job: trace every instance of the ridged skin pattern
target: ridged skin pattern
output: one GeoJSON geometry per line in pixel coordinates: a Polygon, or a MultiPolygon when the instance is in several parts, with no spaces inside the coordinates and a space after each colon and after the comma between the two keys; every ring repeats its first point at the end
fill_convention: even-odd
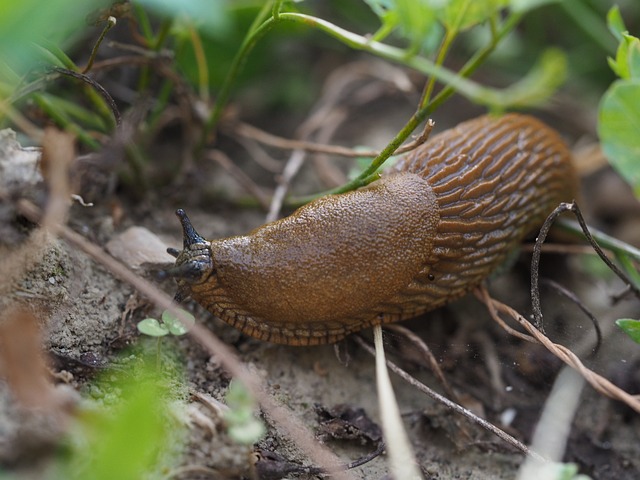
{"type": "Polygon", "coordinates": [[[480,117],[439,134],[399,162],[384,178],[359,191],[323,198],[296,211],[291,216],[256,229],[248,235],[195,244],[184,249],[177,258],[177,266],[197,261],[207,267],[195,278],[178,278],[181,294],[189,294],[211,312],[247,334],[263,340],[292,345],[306,345],[335,342],[351,333],[376,324],[393,322],[417,316],[461,296],[486,278],[524,237],[538,226],[560,201],[570,201],[576,196],[577,180],[569,152],[556,132],[531,117],[513,114],[498,118],[480,117]]]}

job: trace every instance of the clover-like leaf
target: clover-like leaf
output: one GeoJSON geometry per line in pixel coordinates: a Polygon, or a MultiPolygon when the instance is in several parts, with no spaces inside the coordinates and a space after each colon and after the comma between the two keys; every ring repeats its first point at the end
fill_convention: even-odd
{"type": "Polygon", "coordinates": [[[162,320],[165,326],[172,335],[178,336],[186,334],[188,332],[188,328],[195,323],[195,319],[193,315],[186,311],[181,309],[180,311],[185,318],[186,325],[181,322],[177,317],[167,310],[163,311],[162,316],[162,320]]]}
{"type": "Polygon", "coordinates": [[[169,329],[164,325],[159,323],[157,319],[153,318],[145,318],[137,324],[137,327],[140,332],[146,335],[154,337],[160,337],[165,336],[169,334],[169,329]]]}

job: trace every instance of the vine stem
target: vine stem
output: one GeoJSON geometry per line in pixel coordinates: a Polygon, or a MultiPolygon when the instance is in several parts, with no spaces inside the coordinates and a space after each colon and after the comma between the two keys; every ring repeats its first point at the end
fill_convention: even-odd
{"type": "MultiPolygon", "coordinates": [[[[340,187],[311,196],[295,199],[288,203],[295,206],[306,203],[320,196],[342,193],[356,189],[366,185],[377,179],[379,175],[377,171],[383,164],[400,146],[419,125],[436,109],[456,92],[456,86],[448,83],[425,107],[419,108],[388,145],[374,158],[368,168],[363,171],[358,177],[340,187]]],[[[505,20],[502,29],[496,32],[489,44],[479,51],[463,66],[458,75],[462,77],[469,77],[486,59],[493,51],[498,44],[519,22],[521,18],[521,14],[513,14],[505,20]]]]}
{"type": "MultiPolygon", "coordinates": [[[[217,100],[207,121],[196,149],[196,156],[201,154],[210,136],[217,126],[229,97],[231,89],[250,52],[259,40],[281,22],[290,22],[299,23],[323,31],[352,49],[366,51],[379,57],[405,65],[448,85],[441,93],[448,92],[445,97],[438,95],[434,101],[419,109],[417,113],[383,152],[384,159],[380,164],[390,156],[395,150],[425,118],[432,111],[455,91],[459,91],[469,98],[480,103],[502,107],[517,100],[522,91],[512,88],[511,92],[489,88],[468,80],[469,74],[476,69],[493,50],[500,40],[517,25],[522,17],[521,13],[511,13],[504,22],[502,28],[494,35],[490,44],[476,54],[460,72],[456,73],[422,57],[417,56],[407,57],[405,50],[374,41],[367,37],[351,32],[320,18],[293,12],[280,12],[277,7],[282,3],[278,0],[274,4],[266,3],[256,18],[233,61],[229,72],[219,92],[217,100]],[[278,10],[277,15],[266,18],[270,11],[278,10]],[[397,137],[402,137],[401,142],[396,142],[397,137]]],[[[369,183],[376,178],[373,174],[377,168],[368,169],[367,180],[364,184],[369,183]]]]}
{"type": "MultiPolygon", "coordinates": [[[[195,154],[198,156],[202,153],[212,132],[215,130],[229,97],[233,85],[250,52],[260,38],[268,32],[279,22],[279,18],[272,17],[264,21],[270,10],[270,2],[265,2],[253,23],[239,50],[234,58],[229,72],[225,79],[217,98],[215,104],[202,132],[200,140],[197,145],[195,154]]],[[[277,0],[274,3],[274,7],[282,3],[277,0]]]]}

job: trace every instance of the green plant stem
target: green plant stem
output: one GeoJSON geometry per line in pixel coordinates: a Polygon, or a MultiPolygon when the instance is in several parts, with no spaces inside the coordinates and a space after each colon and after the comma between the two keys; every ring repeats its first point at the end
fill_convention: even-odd
{"type": "Polygon", "coordinates": [[[50,102],[46,95],[38,93],[34,93],[33,97],[38,106],[58,124],[62,128],[73,133],[84,143],[94,150],[98,150],[100,148],[100,144],[83,129],[69,119],[69,117],[65,113],[50,102]]]}
{"type": "MultiPolygon", "coordinates": [[[[277,18],[270,17],[246,36],[221,89],[213,110],[206,124],[200,141],[196,150],[196,155],[200,154],[210,135],[215,129],[228,98],[233,84],[249,53],[258,40],[280,22],[288,21],[312,27],[324,32],[353,49],[366,51],[379,57],[408,66],[422,73],[433,77],[477,103],[489,106],[495,109],[503,109],[515,105],[524,106],[545,97],[549,91],[549,84],[558,81],[563,73],[557,69],[550,73],[539,66],[534,68],[528,75],[519,82],[504,89],[497,89],[486,87],[469,80],[464,75],[454,72],[424,58],[416,56],[408,58],[405,50],[374,41],[367,37],[355,34],[322,19],[294,12],[280,12],[277,18]]],[[[511,13],[493,40],[491,51],[495,48],[496,40],[503,38],[520,20],[523,14],[511,13]]],[[[269,10],[263,7],[261,14],[267,15],[269,10]]],[[[545,55],[543,59],[550,60],[551,55],[545,55]]],[[[559,60],[557,52],[554,60],[559,60]]]]}
{"type": "Polygon", "coordinates": [[[209,74],[206,56],[204,50],[201,37],[192,23],[188,27],[189,34],[196,62],[198,74],[198,84],[199,96],[202,101],[206,103],[208,102],[209,94],[209,74]]]}
{"type": "MultiPolygon", "coordinates": [[[[62,66],[74,72],[81,72],[81,70],[58,46],[47,40],[41,40],[42,45],[36,45],[46,60],[54,65],[62,66]]],[[[100,114],[106,124],[113,128],[115,125],[111,110],[103,99],[93,88],[83,85],[83,90],[95,108],[100,114]]],[[[27,85],[20,89],[20,96],[24,95],[23,91],[27,93],[30,91],[30,85],[27,85]]],[[[39,79],[31,83],[35,86],[40,85],[44,86],[44,84],[38,84],[39,79]]],[[[56,77],[52,77],[46,76],[44,80],[48,81],[56,77]]],[[[110,26],[103,31],[103,36],[109,30],[110,26]]],[[[97,49],[97,44],[94,50],[97,49]]],[[[15,101],[15,98],[10,101],[15,101]]]]}
{"type": "MultiPolygon", "coordinates": [[[[427,59],[418,56],[408,57],[405,50],[378,42],[372,41],[367,37],[355,34],[322,19],[294,12],[280,13],[279,20],[284,21],[291,21],[321,30],[354,50],[362,50],[391,61],[408,66],[426,75],[432,76],[444,83],[450,85],[471,99],[480,103],[503,103],[504,91],[482,86],[463,77],[427,59]]],[[[266,23],[274,19],[269,19],[266,23]]]]}
{"type": "Polygon", "coordinates": [[[93,48],[88,62],[86,66],[81,72],[86,74],[92,67],[96,57],[98,49],[106,35],[111,28],[116,25],[116,19],[110,16],[107,20],[106,24],[101,33],[93,48]]]}
{"type": "MultiPolygon", "coordinates": [[[[632,257],[635,261],[640,262],[640,249],[637,248],[608,235],[590,226],[589,231],[600,246],[613,252],[616,254],[620,253],[626,256],[632,257]]],[[[556,223],[562,230],[580,238],[584,238],[584,234],[578,222],[561,218],[556,223]]]]}
{"type": "Polygon", "coordinates": [[[157,337],[156,350],[156,368],[158,372],[160,372],[161,362],[161,354],[160,356],[161,348],[161,339],[164,337],[157,337]]]}
{"type": "MultiPolygon", "coordinates": [[[[299,205],[306,203],[320,196],[343,193],[365,186],[378,178],[377,171],[382,165],[422,122],[436,109],[457,91],[454,85],[446,85],[433,100],[416,112],[394,138],[359,176],[351,181],[337,188],[311,196],[291,200],[288,204],[299,205]]],[[[477,52],[462,68],[459,73],[463,78],[472,74],[486,59],[493,51],[502,39],[517,25],[521,18],[521,14],[512,14],[505,21],[501,29],[496,32],[489,44],[477,52]]]]}
{"type": "Polygon", "coordinates": [[[153,38],[153,32],[149,18],[144,8],[137,2],[132,2],[135,13],[135,16],[140,27],[143,36],[148,43],[148,47],[150,46],[153,38]]]}
{"type": "Polygon", "coordinates": [[[52,42],[45,39],[38,40],[43,45],[36,44],[36,47],[45,55],[50,55],[57,61],[52,61],[54,64],[58,62],[64,67],[74,71],[79,71],[77,66],[64,51],[61,50],[57,45],[52,42]]]}
{"type": "MultiPolygon", "coordinates": [[[[149,45],[149,47],[152,51],[156,52],[160,50],[164,44],[173,22],[173,18],[171,17],[163,20],[157,35],[154,36],[150,31],[144,30],[144,35],[149,45]]],[[[151,71],[149,66],[145,65],[141,70],[138,85],[138,91],[142,92],[146,90],[149,84],[151,76],[150,73],[151,71]]],[[[145,22],[141,22],[143,25],[145,22]]]]}
{"type": "Polygon", "coordinates": [[[616,252],[615,255],[616,259],[623,270],[638,289],[640,289],[640,273],[635,267],[629,255],[621,252],[616,252]]]}
{"type": "MultiPolygon", "coordinates": [[[[435,64],[441,66],[443,63],[447,55],[451,45],[458,33],[447,28],[436,58],[435,64]]],[[[436,78],[432,76],[426,85],[419,104],[419,109],[425,108],[431,99],[432,92],[435,87],[436,78]]]]}
{"type": "Polygon", "coordinates": [[[581,0],[564,0],[557,2],[557,5],[562,8],[565,12],[585,34],[589,36],[595,44],[599,45],[604,51],[612,55],[615,54],[617,45],[615,40],[607,28],[600,15],[595,12],[581,0]]]}
{"type": "Polygon", "coordinates": [[[265,21],[263,20],[268,16],[270,9],[270,3],[266,1],[261,10],[256,17],[243,41],[242,45],[234,58],[229,72],[226,77],[218,95],[213,109],[206,123],[202,133],[201,138],[196,148],[196,157],[200,155],[206,144],[210,135],[215,129],[226,105],[233,85],[250,52],[260,38],[273,28],[277,22],[272,17],[265,21]]]}
{"type": "Polygon", "coordinates": [[[278,20],[279,16],[282,6],[283,0],[274,0],[272,10],[272,17],[276,20],[278,20]]]}

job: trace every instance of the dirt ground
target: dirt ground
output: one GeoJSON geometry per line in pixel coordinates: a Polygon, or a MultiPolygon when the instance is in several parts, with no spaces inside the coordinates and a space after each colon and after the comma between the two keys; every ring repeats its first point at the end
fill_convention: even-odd
{"type": "MultiPolygon", "coordinates": [[[[85,395],[95,376],[131,346],[152,341],[139,335],[135,324],[149,314],[158,316],[160,311],[102,267],[62,239],[51,239],[42,256],[23,274],[5,300],[30,303],[41,308],[45,348],[50,359],[53,379],[62,388],[85,395]]],[[[243,336],[193,303],[186,303],[197,319],[234,349],[243,361],[264,380],[269,392],[347,463],[375,451],[379,418],[373,358],[349,338],[339,345],[339,356],[333,346],[291,347],[268,344],[243,336]],[[332,439],[321,419],[360,408],[370,420],[370,436],[332,439]]],[[[431,347],[447,378],[467,406],[527,444],[562,363],[541,347],[514,339],[491,320],[480,302],[469,296],[442,309],[403,324],[421,337],[431,347]]],[[[264,213],[258,209],[235,206],[219,197],[231,198],[242,189],[222,170],[208,165],[163,190],[136,197],[129,191],[112,193],[88,208],[74,203],[69,213],[69,226],[104,249],[131,226],[143,227],[158,237],[142,241],[127,253],[141,249],[144,259],[162,260],[164,247],[179,247],[182,243],[180,227],[173,213],[178,206],[186,208],[194,225],[206,239],[244,233],[264,222],[264,213]]],[[[593,328],[577,306],[550,290],[542,290],[548,336],[578,353],[588,366],[629,391],[640,394],[640,349],[612,324],[616,318],[638,318],[640,304],[627,296],[613,300],[624,288],[616,278],[594,274],[584,256],[544,255],[542,274],[573,289],[597,317],[605,335],[602,346],[594,356],[588,355],[596,340],[593,328]]],[[[198,473],[195,467],[174,478],[249,478],[250,452],[257,451],[274,466],[311,465],[300,449],[267,418],[268,433],[253,449],[235,445],[222,428],[212,428],[211,412],[198,397],[222,402],[231,378],[216,358],[187,337],[168,339],[185,365],[190,412],[203,421],[190,423],[186,444],[175,466],[208,467],[218,473],[198,473]]],[[[411,441],[425,479],[514,479],[524,456],[495,437],[438,404],[392,374],[393,385],[411,441]]],[[[565,459],[595,480],[640,478],[640,417],[620,403],[608,400],[586,385],[570,432],[565,459]]],[[[0,382],[0,464],[19,478],[35,478],[51,456],[51,437],[41,423],[21,414],[5,383],[0,382]]],[[[628,189],[607,167],[582,176],[584,206],[594,224],[631,244],[640,245],[640,208],[628,189]]],[[[334,140],[358,138],[347,143],[380,147],[410,113],[410,101],[394,111],[374,102],[356,112],[353,122],[344,125],[334,140]],[[386,112],[384,124],[364,126],[362,120],[371,117],[370,109],[386,112]]],[[[530,312],[528,274],[530,251],[523,249],[511,269],[489,281],[492,294],[526,314],[530,312]]],[[[6,256],[24,241],[34,225],[16,212],[17,188],[2,200],[0,238],[6,256]]],[[[387,334],[388,355],[424,383],[440,391],[439,384],[404,338],[392,332],[387,334]]],[[[389,474],[384,454],[351,471],[354,478],[381,479],[389,474]]],[[[151,267],[141,266],[135,270],[172,295],[176,291],[172,280],[159,280],[151,267]]],[[[307,169],[293,189],[309,192],[318,189],[312,169],[307,169]]],[[[463,118],[463,107],[453,104],[454,116],[436,118],[439,130],[463,118]]],[[[38,181],[27,188],[30,198],[42,202],[45,187],[38,181]]],[[[292,473],[262,478],[319,478],[314,474],[292,473]]],[[[178,147],[159,144],[158,150],[170,156],[178,147]]],[[[577,140],[572,132],[562,131],[573,146],[577,140]]]]}

